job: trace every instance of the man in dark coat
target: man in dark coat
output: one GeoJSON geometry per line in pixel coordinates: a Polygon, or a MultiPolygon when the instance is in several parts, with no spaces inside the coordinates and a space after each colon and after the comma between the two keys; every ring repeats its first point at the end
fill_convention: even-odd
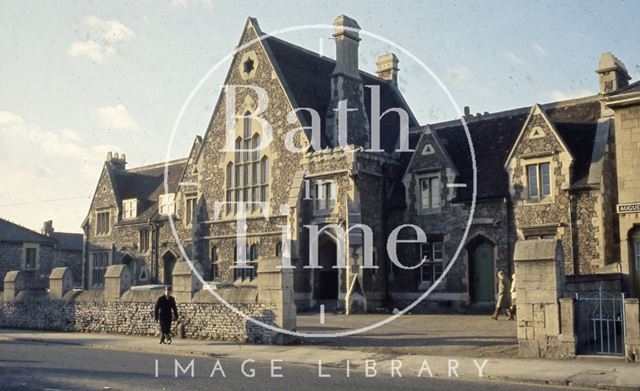
{"type": "Polygon", "coordinates": [[[171,296],[172,292],[171,286],[167,286],[163,295],[159,297],[156,303],[154,312],[155,320],[159,321],[161,332],[160,344],[165,344],[163,343],[171,344],[172,341],[171,336],[171,326],[172,320],[178,320],[178,313],[176,303],[174,297],[171,296]]]}

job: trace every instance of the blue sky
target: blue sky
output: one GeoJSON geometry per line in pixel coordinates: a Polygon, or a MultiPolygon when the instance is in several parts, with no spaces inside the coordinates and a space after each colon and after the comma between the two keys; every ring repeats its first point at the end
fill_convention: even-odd
{"type": "MultiPolygon", "coordinates": [[[[596,69],[600,52],[611,51],[624,62],[635,81],[640,74],[640,54],[638,48],[640,2],[608,1],[419,2],[361,1],[320,2],[292,1],[248,1],[167,0],[163,1],[56,2],[4,1],[0,15],[1,52],[0,79],[0,216],[38,230],[43,220],[53,219],[56,229],[79,232],[107,150],[126,152],[131,167],[164,160],[170,133],[181,105],[202,76],[237,44],[247,16],[255,16],[265,32],[297,25],[330,24],[335,16],[343,13],[355,18],[363,29],[398,43],[426,63],[446,85],[461,107],[468,104],[473,112],[495,111],[594,93],[597,89],[596,69]]],[[[421,123],[452,119],[456,113],[441,90],[419,66],[400,54],[400,86],[421,123]]],[[[210,78],[187,111],[171,151],[172,157],[186,156],[194,136],[204,133],[226,69],[210,78]]],[[[332,57],[334,52],[329,30],[311,30],[285,34],[280,37],[332,57]]],[[[375,57],[389,47],[365,36],[360,45],[360,62],[363,69],[373,72],[375,57]]]]}

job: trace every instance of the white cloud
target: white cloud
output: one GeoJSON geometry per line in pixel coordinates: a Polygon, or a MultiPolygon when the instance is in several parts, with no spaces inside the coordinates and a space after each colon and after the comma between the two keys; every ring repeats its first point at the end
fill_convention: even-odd
{"type": "Polygon", "coordinates": [[[533,43],[535,44],[532,44],[532,48],[535,53],[540,56],[544,56],[547,54],[547,50],[544,47],[537,43],[533,43]]]}
{"type": "Polygon", "coordinates": [[[75,141],[80,141],[81,139],[80,135],[75,131],[68,129],[64,128],[66,129],[62,129],[61,134],[65,139],[75,141]]]}
{"type": "Polygon", "coordinates": [[[98,63],[103,62],[105,58],[114,54],[115,50],[112,46],[101,44],[91,40],[86,41],[80,41],[72,43],[68,51],[69,54],[74,57],[86,57],[98,63]]]}
{"type": "Polygon", "coordinates": [[[209,9],[213,9],[213,4],[211,0],[170,0],[170,4],[174,7],[186,8],[193,7],[201,7],[209,9]]]}
{"type": "Polygon", "coordinates": [[[450,69],[448,71],[448,75],[453,79],[457,81],[465,81],[471,79],[473,75],[470,69],[465,65],[461,65],[450,69]]]}
{"type": "Polygon", "coordinates": [[[79,231],[81,222],[87,210],[89,199],[88,195],[92,193],[102,165],[108,151],[121,151],[116,145],[81,143],[78,132],[71,129],[49,129],[30,122],[16,113],[0,110],[0,145],[7,146],[0,155],[0,174],[2,190],[0,208],[1,215],[33,228],[38,228],[44,220],[52,218],[57,229],[79,231]],[[86,196],[82,201],[78,196],[86,196]]]}
{"type": "Polygon", "coordinates": [[[96,110],[103,127],[114,129],[125,130],[134,130],[138,129],[138,124],[130,115],[126,107],[121,104],[114,106],[107,106],[99,108],[96,110]]]}
{"type": "Polygon", "coordinates": [[[525,63],[524,60],[514,53],[512,52],[507,52],[506,54],[505,52],[505,57],[511,64],[516,65],[521,65],[525,63]]]}
{"type": "Polygon", "coordinates": [[[557,101],[567,100],[585,97],[589,96],[595,93],[587,89],[580,89],[572,91],[567,91],[555,90],[551,91],[547,94],[552,100],[557,101]]]}
{"type": "Polygon", "coordinates": [[[68,49],[68,54],[75,57],[85,57],[99,63],[112,56],[116,53],[119,47],[125,42],[130,41],[135,37],[135,33],[117,20],[104,20],[96,16],[88,16],[83,23],[83,31],[86,35],[87,39],[79,41],[73,42],[68,49]]]}
{"type": "Polygon", "coordinates": [[[11,145],[10,151],[14,153],[19,153],[23,156],[29,156],[30,153],[39,156],[43,153],[47,156],[76,158],[85,161],[94,159],[96,155],[106,155],[107,152],[115,147],[102,145],[92,146],[84,146],[78,143],[79,137],[78,133],[70,129],[64,129],[57,131],[44,129],[36,125],[27,122],[20,116],[14,113],[4,111],[0,111],[0,134],[2,134],[2,140],[4,145],[11,145]]]}

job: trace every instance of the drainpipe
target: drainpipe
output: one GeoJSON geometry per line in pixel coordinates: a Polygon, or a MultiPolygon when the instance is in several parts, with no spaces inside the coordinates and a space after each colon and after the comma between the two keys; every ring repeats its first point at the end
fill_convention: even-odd
{"type": "Polygon", "coordinates": [[[152,230],[151,231],[152,246],[151,267],[151,274],[153,278],[153,283],[158,283],[158,243],[159,237],[158,232],[158,228],[156,223],[151,223],[152,230]]]}
{"type": "Polygon", "coordinates": [[[503,200],[505,205],[506,212],[507,238],[507,251],[508,263],[509,277],[514,273],[513,262],[513,258],[511,246],[512,235],[511,228],[511,204],[509,198],[505,197],[503,200]]]}
{"type": "Polygon", "coordinates": [[[575,275],[579,274],[579,268],[577,264],[576,250],[574,247],[573,231],[572,210],[572,195],[569,188],[567,191],[567,197],[569,201],[568,206],[568,220],[569,236],[571,252],[573,268],[574,268],[573,273],[575,275]]]}

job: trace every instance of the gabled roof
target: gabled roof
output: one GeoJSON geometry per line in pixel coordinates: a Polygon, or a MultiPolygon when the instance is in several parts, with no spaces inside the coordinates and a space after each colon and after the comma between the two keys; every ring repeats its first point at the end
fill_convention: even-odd
{"type": "MultiPolygon", "coordinates": [[[[325,130],[325,119],[328,106],[331,100],[331,76],[336,64],[335,60],[321,55],[273,36],[269,36],[262,41],[271,54],[285,80],[284,84],[293,98],[292,101],[300,107],[312,108],[319,113],[322,123],[322,129],[325,130]]],[[[380,85],[380,113],[384,113],[389,108],[402,108],[409,113],[410,121],[409,126],[413,127],[419,125],[406,102],[396,87],[390,82],[360,70],[360,76],[364,85],[380,85]]],[[[391,153],[395,150],[399,132],[399,121],[396,114],[390,113],[381,118],[381,147],[391,153]]],[[[364,88],[364,101],[368,117],[371,122],[371,88],[364,88]]],[[[329,145],[328,137],[323,133],[323,146],[334,147],[334,145],[329,145]]],[[[310,120],[309,114],[304,111],[300,112],[309,124],[310,120]]]]}
{"type": "Polygon", "coordinates": [[[635,92],[639,92],[640,90],[640,81],[635,81],[637,82],[631,83],[627,86],[619,89],[615,91],[613,95],[625,94],[635,92]]]}
{"type": "Polygon", "coordinates": [[[560,135],[553,121],[549,118],[544,109],[537,103],[532,106],[525,122],[521,128],[519,135],[511,149],[504,166],[507,166],[509,162],[513,157],[526,132],[531,120],[537,115],[541,116],[549,129],[564,150],[569,154],[572,161],[574,160],[574,156],[562,137],[560,135]]]}
{"type": "MultiPolygon", "coordinates": [[[[525,121],[529,110],[526,108],[466,119],[475,153],[477,169],[477,199],[500,198],[508,195],[508,179],[503,164],[525,121]]],[[[457,198],[461,200],[472,199],[473,169],[470,150],[465,130],[460,120],[431,125],[444,148],[447,150],[460,175],[456,182],[467,184],[466,188],[457,188],[457,198]]]]}
{"type": "MultiPolygon", "coordinates": [[[[509,196],[509,186],[507,173],[504,164],[518,137],[533,107],[530,106],[507,111],[466,118],[466,120],[474,147],[477,167],[477,199],[501,198],[509,196]]],[[[572,186],[579,186],[587,182],[600,110],[600,104],[596,96],[576,100],[546,104],[540,106],[549,120],[554,126],[569,151],[575,158],[572,179],[572,186]]],[[[457,189],[458,200],[469,200],[472,196],[473,174],[470,151],[464,128],[460,119],[430,125],[435,132],[454,163],[460,174],[458,181],[467,184],[466,188],[457,189]]]]}
{"type": "Polygon", "coordinates": [[[28,242],[53,245],[56,245],[56,240],[29,229],[13,222],[0,218],[0,242],[28,242]]]}
{"type": "Polygon", "coordinates": [[[59,249],[69,251],[83,251],[83,234],[76,233],[54,232],[50,237],[57,241],[59,249]]]}
{"type": "MultiPolygon", "coordinates": [[[[117,196],[119,200],[134,199],[138,199],[138,213],[136,218],[132,219],[123,220],[122,223],[128,223],[149,221],[153,216],[158,207],[158,202],[159,196],[165,192],[164,186],[165,162],[124,170],[110,170],[117,189],[117,196]]],[[[168,162],[168,176],[167,180],[169,193],[175,193],[186,164],[187,159],[180,159],[168,162]]]]}

